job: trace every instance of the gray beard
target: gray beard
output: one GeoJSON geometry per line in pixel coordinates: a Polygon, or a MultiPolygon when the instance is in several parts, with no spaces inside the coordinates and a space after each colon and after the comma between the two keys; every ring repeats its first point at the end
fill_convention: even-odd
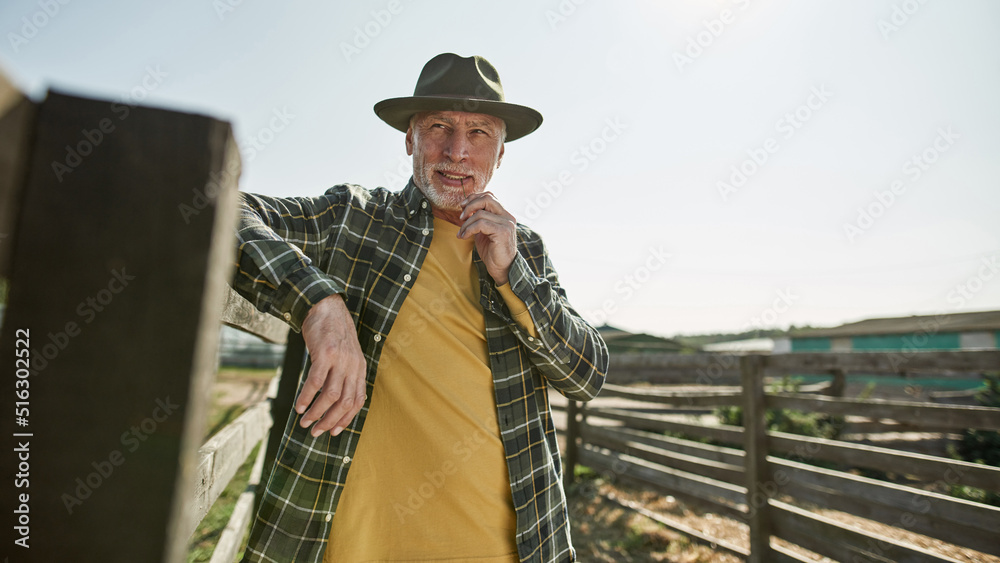
{"type": "Polygon", "coordinates": [[[457,174],[469,175],[473,177],[464,185],[464,189],[453,190],[449,188],[443,188],[435,185],[433,179],[436,173],[436,165],[426,165],[420,171],[415,170],[414,177],[414,182],[436,209],[460,210],[462,201],[468,196],[478,191],[483,191],[488,180],[484,174],[463,170],[449,170],[457,174]]]}

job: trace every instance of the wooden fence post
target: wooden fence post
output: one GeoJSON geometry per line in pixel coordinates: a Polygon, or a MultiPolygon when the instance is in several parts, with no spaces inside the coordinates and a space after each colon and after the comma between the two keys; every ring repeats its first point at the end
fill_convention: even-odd
{"type": "Polygon", "coordinates": [[[16,228],[21,197],[28,165],[30,145],[37,115],[37,105],[30,101],[0,74],[0,139],[4,139],[0,146],[0,277],[8,277],[13,250],[14,235],[16,228]]]}
{"type": "Polygon", "coordinates": [[[285,355],[282,365],[277,394],[271,403],[271,415],[273,422],[267,442],[262,446],[266,448],[264,455],[262,474],[258,493],[255,498],[253,517],[255,517],[260,505],[266,485],[270,477],[281,441],[285,430],[287,419],[292,410],[294,399],[298,389],[299,377],[305,360],[306,350],[304,340],[301,334],[289,329],[287,337],[285,355]]]}
{"type": "Polygon", "coordinates": [[[26,495],[30,521],[27,527],[29,548],[16,558],[38,561],[182,561],[187,550],[186,522],[194,494],[197,451],[204,440],[205,412],[216,363],[219,320],[232,267],[239,154],[229,124],[207,117],[50,93],[36,109],[12,246],[9,299],[0,340],[0,365],[13,370],[16,359],[30,358],[24,394],[16,396],[13,376],[0,394],[3,433],[24,451],[26,479],[16,492],[26,495]],[[25,414],[14,417],[16,399],[25,414]]]}
{"type": "Polygon", "coordinates": [[[772,480],[767,458],[768,451],[764,389],[764,357],[759,355],[750,355],[739,358],[743,385],[743,417],[745,448],[746,503],[748,510],[748,518],[750,542],[750,563],[767,563],[772,560],[770,543],[771,527],[769,516],[769,500],[771,487],[765,485],[772,480]]]}
{"type": "Polygon", "coordinates": [[[578,441],[580,434],[580,416],[581,412],[580,403],[574,400],[569,400],[567,406],[567,418],[566,449],[564,469],[564,489],[568,489],[573,483],[575,479],[575,467],[578,462],[578,441]]]}
{"type": "Polygon", "coordinates": [[[832,371],[832,380],[831,385],[827,393],[827,395],[834,397],[843,397],[845,392],[846,384],[846,370],[842,369],[837,369],[832,371]]]}

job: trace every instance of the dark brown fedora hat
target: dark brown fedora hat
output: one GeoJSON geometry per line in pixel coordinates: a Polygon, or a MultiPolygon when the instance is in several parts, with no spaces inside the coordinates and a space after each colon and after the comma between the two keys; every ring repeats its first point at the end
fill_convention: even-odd
{"type": "Polygon", "coordinates": [[[413,96],[387,99],[375,104],[374,110],[378,117],[395,129],[405,132],[413,115],[423,111],[459,111],[488,114],[504,120],[507,128],[507,141],[512,141],[531,133],[541,125],[542,117],[539,112],[528,107],[505,102],[503,90],[498,73],[493,65],[481,56],[463,57],[450,53],[445,53],[436,56],[426,63],[419,76],[413,96]]]}

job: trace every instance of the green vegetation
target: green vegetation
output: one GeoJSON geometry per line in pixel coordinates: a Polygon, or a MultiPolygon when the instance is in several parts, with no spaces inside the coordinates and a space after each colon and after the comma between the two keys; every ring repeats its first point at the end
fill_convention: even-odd
{"type": "MultiPolygon", "coordinates": [[[[189,551],[187,559],[188,563],[197,563],[209,561],[223,530],[228,523],[240,495],[246,490],[252,468],[260,445],[258,445],[252,452],[206,515],[191,538],[189,551]]],[[[238,561],[242,556],[242,551],[237,558],[238,561]]],[[[245,545],[246,537],[241,538],[245,545]]]]}
{"type": "MultiPolygon", "coordinates": [[[[209,561],[221,534],[232,514],[239,496],[246,490],[250,473],[258,451],[260,447],[260,443],[249,455],[230,482],[201,522],[190,540],[187,563],[195,563],[209,561]]],[[[215,393],[208,416],[206,440],[237,418],[246,410],[243,405],[226,405],[220,404],[221,393],[215,393]]],[[[221,368],[216,377],[237,378],[268,381],[274,376],[274,369],[221,368]]],[[[247,531],[241,540],[245,546],[247,531]]],[[[237,560],[243,556],[241,551],[237,560]]]]}
{"type": "MultiPolygon", "coordinates": [[[[994,431],[971,429],[966,429],[963,433],[961,439],[951,449],[951,453],[954,458],[974,463],[996,466],[1000,466],[1000,432],[994,431]]],[[[951,489],[952,496],[964,499],[996,506],[1000,506],[1000,492],[954,484],[951,489]]],[[[977,402],[984,406],[996,408],[1000,408],[1000,376],[993,375],[984,378],[985,385],[976,395],[977,402]]]]}
{"type": "Polygon", "coordinates": [[[577,464],[574,468],[574,476],[576,480],[586,480],[595,479],[599,477],[599,473],[588,467],[583,465],[577,464]]]}
{"type": "MultiPolygon", "coordinates": [[[[768,430],[828,439],[837,439],[843,427],[843,417],[836,417],[819,413],[809,413],[788,409],[768,409],[765,414],[768,430]]],[[[743,426],[743,418],[742,407],[729,406],[716,408],[715,413],[723,424],[738,426],[743,426]]],[[[800,378],[785,376],[781,381],[773,383],[769,392],[774,393],[798,393],[802,382],[800,378]]]]}

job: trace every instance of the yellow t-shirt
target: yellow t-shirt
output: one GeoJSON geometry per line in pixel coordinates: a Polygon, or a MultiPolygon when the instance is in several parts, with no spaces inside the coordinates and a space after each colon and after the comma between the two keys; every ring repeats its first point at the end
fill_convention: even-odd
{"type": "MultiPolygon", "coordinates": [[[[386,339],[365,425],[336,511],[324,563],[346,563],[396,561],[475,561],[479,563],[509,563],[518,561],[515,539],[516,521],[499,427],[476,269],[471,260],[474,241],[457,239],[458,227],[435,217],[434,237],[422,268],[386,339]]],[[[500,291],[519,324],[534,334],[534,327],[524,305],[506,285],[500,291]]]]}

